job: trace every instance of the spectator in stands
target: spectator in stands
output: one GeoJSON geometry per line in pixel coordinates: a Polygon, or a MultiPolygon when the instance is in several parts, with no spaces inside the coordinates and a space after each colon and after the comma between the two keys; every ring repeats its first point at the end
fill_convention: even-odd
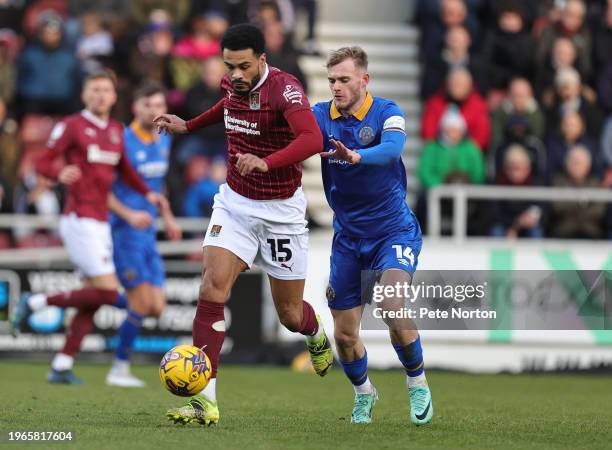
{"type": "Polygon", "coordinates": [[[509,149],[515,145],[521,145],[527,152],[532,164],[532,169],[535,175],[543,177],[547,174],[547,151],[543,141],[536,136],[532,131],[527,117],[519,114],[510,116],[504,131],[503,138],[499,146],[488,153],[489,172],[493,177],[498,176],[503,167],[504,160],[509,149]]]}
{"type": "Polygon", "coordinates": [[[554,134],[559,132],[560,118],[566,113],[570,111],[577,111],[582,117],[586,127],[586,133],[594,139],[600,136],[602,124],[602,115],[595,101],[595,96],[592,90],[582,85],[580,74],[574,68],[564,68],[559,70],[555,77],[556,94],[554,100],[548,104],[546,115],[547,130],[549,134],[554,134]]]}
{"type": "Polygon", "coordinates": [[[220,55],[220,40],[228,26],[227,19],[220,13],[216,11],[210,11],[202,15],[194,17],[191,23],[191,33],[186,36],[177,42],[173,50],[173,55],[182,58],[191,58],[199,60],[203,60],[211,56],[220,55]]]}
{"type": "Polygon", "coordinates": [[[197,16],[192,19],[192,32],[177,43],[172,52],[173,56],[171,66],[174,80],[176,87],[184,91],[188,90],[197,82],[202,61],[212,56],[219,55],[221,51],[220,44],[220,40],[228,25],[227,19],[218,12],[213,11],[201,16],[197,16]]]}
{"type": "Polygon", "coordinates": [[[606,169],[603,186],[608,188],[612,188],[612,115],[607,120],[602,134],[600,146],[601,146],[603,162],[604,162],[606,169]]]}
{"type": "Polygon", "coordinates": [[[7,29],[12,31],[16,34],[22,34],[23,31],[22,26],[27,4],[25,1],[0,1],[0,29],[7,29]]]}
{"type": "Polygon", "coordinates": [[[601,175],[602,169],[602,161],[595,142],[592,138],[585,133],[585,128],[583,120],[579,113],[575,111],[570,111],[565,114],[561,120],[560,133],[551,137],[547,143],[548,165],[548,178],[552,179],[555,175],[564,171],[566,164],[567,155],[572,148],[578,145],[589,150],[591,157],[591,161],[589,165],[592,169],[594,174],[601,175]]]}
{"type": "MultiPolygon", "coordinates": [[[[201,63],[201,78],[187,93],[186,97],[185,110],[187,117],[195,117],[215,105],[222,97],[220,86],[222,78],[225,74],[225,67],[220,56],[212,56],[201,63]]],[[[225,154],[226,146],[225,128],[223,122],[202,129],[183,137],[178,145],[177,152],[179,162],[184,165],[195,155],[208,156],[212,157],[225,154]]]]}
{"type": "Polygon", "coordinates": [[[543,2],[541,1],[535,2],[532,0],[476,0],[479,5],[478,12],[479,22],[485,27],[492,31],[496,28],[502,13],[509,7],[517,7],[521,10],[521,15],[525,30],[531,30],[533,23],[541,11],[543,2]]]}
{"type": "MultiPolygon", "coordinates": [[[[20,148],[18,138],[18,125],[16,121],[9,117],[5,102],[0,97],[0,176],[6,184],[7,188],[11,188],[16,184],[17,180],[16,174],[18,161],[20,156],[20,148]]],[[[5,192],[10,189],[5,189],[5,192]]]]}
{"type": "Polygon", "coordinates": [[[108,20],[114,18],[128,18],[130,14],[130,2],[126,2],[125,0],[70,0],[70,14],[73,16],[79,17],[86,13],[94,11],[101,15],[103,19],[108,20]]]}
{"type": "Polygon", "coordinates": [[[281,24],[277,22],[268,24],[264,29],[264,33],[266,48],[266,59],[267,63],[284,71],[295,76],[300,82],[307,93],[308,90],[307,80],[298,63],[297,54],[290,41],[287,40],[281,24]]]}
{"type": "Polygon", "coordinates": [[[561,14],[560,20],[544,28],[538,38],[538,44],[536,52],[536,61],[539,66],[544,65],[547,57],[551,52],[555,41],[557,37],[566,37],[572,40],[577,50],[578,66],[584,68],[586,77],[590,77],[591,65],[591,57],[592,45],[590,32],[585,24],[586,7],[582,0],[567,0],[561,14]]]}
{"type": "Polygon", "coordinates": [[[23,113],[39,113],[55,115],[67,114],[73,112],[77,106],[76,101],[81,79],[81,73],[78,61],[71,50],[62,45],[63,27],[63,20],[55,11],[48,10],[41,14],[38,19],[37,40],[27,45],[20,56],[18,64],[18,93],[21,99],[20,105],[23,113]]]}
{"type": "Polygon", "coordinates": [[[249,15],[250,21],[258,25],[261,29],[265,29],[267,25],[278,22],[282,24],[284,32],[289,36],[293,32],[295,25],[295,12],[291,0],[252,0],[251,2],[249,15]]]}
{"type": "Polygon", "coordinates": [[[187,217],[209,217],[212,213],[212,208],[214,196],[219,192],[219,186],[225,182],[227,172],[225,159],[221,157],[217,157],[211,163],[207,157],[198,156],[192,159],[188,164],[187,173],[189,187],[185,195],[183,208],[184,212],[187,217]]]}
{"type": "Polygon", "coordinates": [[[497,90],[505,90],[512,78],[519,77],[530,78],[533,72],[534,52],[534,41],[525,25],[522,10],[519,3],[515,2],[507,2],[505,7],[501,10],[497,24],[497,28],[489,35],[485,47],[485,53],[488,64],[488,72],[489,88],[497,90]]]}
{"type": "Polygon", "coordinates": [[[173,24],[181,26],[188,19],[191,6],[191,0],[130,0],[131,14],[132,19],[139,24],[144,25],[148,23],[152,13],[158,10],[163,10],[168,12],[173,24]]]}
{"type": "Polygon", "coordinates": [[[575,46],[571,39],[564,37],[558,37],[554,42],[552,50],[544,65],[538,67],[536,74],[536,84],[537,90],[540,94],[540,98],[547,99],[554,97],[555,86],[554,82],[556,74],[562,69],[567,68],[575,68],[583,79],[586,72],[585,67],[580,67],[577,59],[577,55],[575,46]]]}
{"type": "Polygon", "coordinates": [[[302,9],[304,10],[307,16],[307,33],[306,38],[303,42],[300,51],[303,54],[308,55],[319,56],[321,52],[318,46],[315,36],[315,30],[317,19],[318,8],[317,4],[318,0],[292,0],[293,6],[295,11],[302,9]]]}
{"type": "Polygon", "coordinates": [[[172,25],[168,17],[163,16],[158,18],[152,18],[151,22],[147,25],[145,33],[139,37],[129,59],[130,72],[133,84],[139,83],[146,79],[152,80],[172,89],[174,86],[170,72],[170,61],[171,53],[174,43],[174,39],[172,31],[172,25]]]}
{"type": "Polygon", "coordinates": [[[435,139],[440,128],[440,121],[449,107],[458,107],[461,114],[467,125],[467,133],[477,144],[482,151],[487,150],[490,140],[490,122],[486,102],[473,86],[472,78],[468,70],[464,68],[454,68],[449,72],[446,82],[446,88],[439,91],[427,100],[424,110],[422,128],[422,137],[426,140],[435,139]]]}
{"type": "Polygon", "coordinates": [[[16,74],[15,65],[18,49],[18,36],[11,30],[3,28],[0,32],[0,97],[7,105],[11,104],[14,98],[15,94],[16,74]]]}
{"type": "Polygon", "coordinates": [[[593,64],[595,73],[599,73],[608,65],[612,62],[612,58],[610,53],[612,48],[612,1],[607,1],[606,7],[602,14],[598,18],[597,25],[593,34],[593,64]]]}
{"type": "MultiPolygon", "coordinates": [[[[539,238],[543,237],[543,208],[541,204],[532,201],[516,200],[499,200],[492,203],[489,211],[491,227],[490,234],[497,237],[505,236],[511,238],[522,237],[539,238]]],[[[503,167],[495,181],[495,185],[521,187],[536,186],[542,183],[534,172],[531,159],[527,149],[518,144],[513,144],[508,149],[503,160],[503,167]]]]}
{"type": "Polygon", "coordinates": [[[422,100],[427,99],[442,87],[450,69],[457,67],[463,67],[469,70],[480,92],[485,93],[487,89],[486,66],[485,62],[477,55],[471,55],[469,51],[471,44],[471,38],[466,28],[462,26],[453,26],[446,32],[445,41],[445,48],[439,53],[429,58],[424,64],[424,73],[421,84],[421,96],[422,100]]]}
{"type": "MultiPolygon", "coordinates": [[[[579,202],[561,201],[552,203],[551,236],[561,238],[577,238],[598,239],[604,237],[603,223],[606,207],[605,203],[583,201],[579,202]]],[[[565,171],[555,176],[552,186],[576,189],[601,187],[601,181],[592,174],[591,162],[591,152],[583,146],[577,145],[568,152],[565,162],[565,171]]]]}
{"type": "MultiPolygon", "coordinates": [[[[0,175],[0,213],[8,213],[12,212],[12,207],[8,204],[11,197],[11,193],[8,188],[8,184],[0,175]]],[[[0,237],[0,242],[4,241],[4,237],[0,237]]],[[[0,236],[5,234],[0,230],[0,236]]],[[[4,246],[0,245],[0,249],[4,246]]]]}
{"type": "Polygon", "coordinates": [[[418,173],[422,185],[426,190],[444,183],[457,183],[480,184],[484,182],[485,176],[484,158],[478,147],[466,134],[466,123],[462,115],[454,108],[448,108],[440,122],[440,132],[438,137],[425,145],[419,163],[418,173]]]}
{"type": "Polygon", "coordinates": [[[91,73],[101,70],[106,66],[105,62],[112,56],[114,49],[113,39],[109,31],[104,28],[100,16],[94,11],[84,13],[81,17],[81,35],[77,43],[76,53],[81,63],[83,71],[87,73],[91,73]]]}
{"type": "Polygon", "coordinates": [[[604,110],[606,114],[612,114],[612,57],[611,62],[602,68],[598,74],[597,83],[597,92],[599,103],[604,110]]]}
{"type": "Polygon", "coordinates": [[[612,57],[609,50],[612,49],[612,1],[608,1],[601,19],[600,19],[595,33],[594,44],[594,68],[596,75],[598,99],[600,104],[607,114],[612,114],[612,57]]]}
{"type": "Polygon", "coordinates": [[[422,21],[421,30],[420,59],[425,62],[430,57],[439,54],[444,45],[446,33],[449,29],[458,26],[463,26],[467,28],[474,43],[478,37],[478,24],[474,16],[470,16],[463,0],[440,0],[438,2],[427,0],[426,3],[431,3],[434,8],[436,7],[435,3],[439,3],[439,10],[436,16],[420,16],[419,11],[428,8],[424,6],[419,9],[419,4],[417,7],[417,21],[422,21]]]}
{"type": "Polygon", "coordinates": [[[200,0],[196,1],[192,0],[191,10],[190,13],[191,17],[204,14],[213,11],[219,12],[228,18],[230,26],[240,23],[244,23],[249,21],[249,9],[254,0],[200,0]]]}
{"type": "MultiPolygon", "coordinates": [[[[463,117],[453,105],[445,112],[441,121],[439,133],[435,140],[429,141],[425,146],[419,159],[418,174],[422,188],[417,200],[417,206],[415,212],[423,228],[427,228],[427,190],[442,184],[458,183],[463,184],[479,184],[484,182],[485,176],[484,158],[477,146],[466,134],[467,126],[463,117]]],[[[444,219],[442,229],[443,235],[449,231],[444,225],[452,215],[452,203],[442,200],[441,205],[441,212],[444,219]]],[[[468,220],[470,226],[468,230],[469,234],[481,234],[480,220],[468,220]]],[[[470,204],[468,208],[468,218],[475,219],[479,211],[470,204]]]]}
{"type": "Polygon", "coordinates": [[[513,116],[521,116],[525,118],[529,126],[531,134],[543,142],[545,131],[545,116],[533,94],[532,88],[528,80],[524,78],[514,78],[509,84],[507,96],[496,109],[491,112],[491,127],[492,131],[491,140],[491,149],[496,150],[501,144],[509,122],[513,116]]]}

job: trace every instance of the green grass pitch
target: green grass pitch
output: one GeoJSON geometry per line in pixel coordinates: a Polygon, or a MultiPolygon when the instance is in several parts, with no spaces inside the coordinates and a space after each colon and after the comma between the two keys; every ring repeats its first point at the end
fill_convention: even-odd
{"type": "Polygon", "coordinates": [[[166,420],[164,413],[167,408],[182,404],[183,400],[162,389],[155,366],[135,366],[134,373],[148,381],[145,389],[121,389],[104,386],[104,379],[108,367],[101,365],[79,365],[75,372],[87,382],[82,386],[50,386],[44,380],[48,366],[39,364],[0,362],[0,396],[2,408],[0,448],[158,449],[180,450],[255,449],[377,449],[484,448],[538,449],[561,448],[581,449],[610,448],[612,441],[612,378],[564,375],[471,375],[430,371],[428,377],[434,398],[435,414],[431,425],[417,428],[409,423],[408,406],[403,374],[399,371],[371,371],[370,376],[380,393],[372,425],[352,426],[349,418],[354,392],[337,366],[323,380],[313,374],[295,373],[285,368],[264,368],[240,366],[222,367],[218,384],[221,413],[220,425],[209,428],[195,425],[179,426],[166,420]],[[44,431],[69,430],[73,432],[74,442],[53,445],[39,443],[28,445],[7,443],[8,430],[19,431],[44,431]]]}

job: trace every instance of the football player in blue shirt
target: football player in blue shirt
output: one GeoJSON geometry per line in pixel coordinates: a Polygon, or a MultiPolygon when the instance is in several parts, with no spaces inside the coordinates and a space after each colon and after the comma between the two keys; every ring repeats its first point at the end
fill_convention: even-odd
{"type": "MultiPolygon", "coordinates": [[[[382,286],[411,283],[422,244],[420,225],[406,202],[406,175],[401,155],[405,142],[405,120],[400,109],[393,101],[373,96],[368,92],[367,54],[360,47],[346,47],[333,52],[327,62],[328,78],[333,97],[332,101],[319,103],[312,107],[323,135],[322,174],[327,201],[334,212],[334,230],[327,297],[334,321],[336,346],[344,371],[353,385],[356,395],[351,419],[353,423],[370,423],[377,392],[367,375],[367,353],[359,334],[364,305],[362,298],[362,270],[374,275],[382,286]]],[[[412,422],[418,425],[429,423],[433,413],[431,394],[425,377],[422,351],[418,331],[411,319],[385,319],[395,351],[406,372],[412,422]]],[[[384,299],[379,305],[385,311],[396,311],[404,305],[405,298],[399,293],[384,299]]]]}
{"type": "MultiPolygon", "coordinates": [[[[142,387],[145,383],[130,373],[129,356],[144,319],[148,316],[160,317],[165,305],[165,297],[163,289],[165,278],[163,262],[156,248],[156,228],[153,223],[157,213],[142,195],[120,180],[115,180],[109,200],[110,218],[113,242],[113,257],[119,279],[127,294],[128,302],[128,315],[118,331],[118,343],[114,356],[113,364],[106,378],[107,384],[124,387],[142,387]]],[[[161,85],[149,82],[144,84],[135,91],[133,105],[134,121],[124,130],[125,150],[130,162],[152,191],[164,192],[171,140],[170,135],[161,135],[153,131],[153,119],[166,111],[165,91],[161,85]]],[[[161,211],[168,238],[173,240],[182,237],[171,210],[161,211]]]]}

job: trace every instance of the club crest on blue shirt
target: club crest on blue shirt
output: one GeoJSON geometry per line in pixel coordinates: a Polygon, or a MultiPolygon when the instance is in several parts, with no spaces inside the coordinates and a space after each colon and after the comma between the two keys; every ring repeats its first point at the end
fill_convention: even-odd
{"type": "Polygon", "coordinates": [[[360,141],[362,145],[367,145],[371,143],[374,139],[375,137],[375,133],[372,127],[365,125],[359,130],[358,135],[359,141],[360,141]]]}
{"type": "Polygon", "coordinates": [[[250,109],[253,110],[259,110],[260,108],[260,91],[250,92],[250,109]]]}

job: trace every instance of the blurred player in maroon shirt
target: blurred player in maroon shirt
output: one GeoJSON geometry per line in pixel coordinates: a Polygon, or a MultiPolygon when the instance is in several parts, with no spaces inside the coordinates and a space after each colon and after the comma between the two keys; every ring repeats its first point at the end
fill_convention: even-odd
{"type": "Polygon", "coordinates": [[[169,205],[164,197],[151,191],[131,166],[124,152],[123,128],[120,123],[110,118],[110,112],[117,99],[114,77],[110,72],[101,72],[90,75],[84,82],[82,96],[85,110],[67,117],[56,125],[51,134],[46,149],[37,164],[36,169],[41,176],[61,183],[67,186],[65,206],[60,221],[60,234],[70,258],[83,277],[85,288],[49,296],[42,294],[23,297],[11,321],[15,332],[19,332],[28,315],[47,306],[76,307],[78,311],[71,323],[64,347],[53,359],[48,380],[53,383],[77,384],[81,381],[73,375],[74,355],[78,352],[82,339],[92,330],[94,314],[101,305],[121,303],[118,291],[119,286],[112,257],[112,243],[108,221],[108,199],[112,182],[117,174],[134,189],[146,196],[149,201],[165,209],[169,205]],[[65,164],[57,164],[61,158],[65,164]]]}
{"type": "Polygon", "coordinates": [[[306,340],[316,372],[323,377],[331,365],[333,357],[329,343],[319,319],[310,304],[303,300],[307,260],[308,232],[305,219],[306,200],[301,187],[301,162],[322,150],[322,137],[302,87],[296,78],[266,64],[263,35],[259,29],[251,25],[242,24],[229,28],[222,40],[223,59],[228,72],[221,82],[223,97],[213,108],[186,122],[175,115],[163,115],[155,120],[161,132],[186,133],[215,123],[224,122],[228,144],[228,177],[214,201],[213,212],[204,242],[202,281],[193,329],[194,345],[205,350],[213,365],[211,381],[201,394],[192,397],[186,406],[168,411],[167,416],[176,422],[218,423],[219,415],[215,389],[218,360],[225,333],[224,305],[238,275],[255,263],[268,274],[273,298],[281,322],[288,330],[306,335],[306,340]]]}

